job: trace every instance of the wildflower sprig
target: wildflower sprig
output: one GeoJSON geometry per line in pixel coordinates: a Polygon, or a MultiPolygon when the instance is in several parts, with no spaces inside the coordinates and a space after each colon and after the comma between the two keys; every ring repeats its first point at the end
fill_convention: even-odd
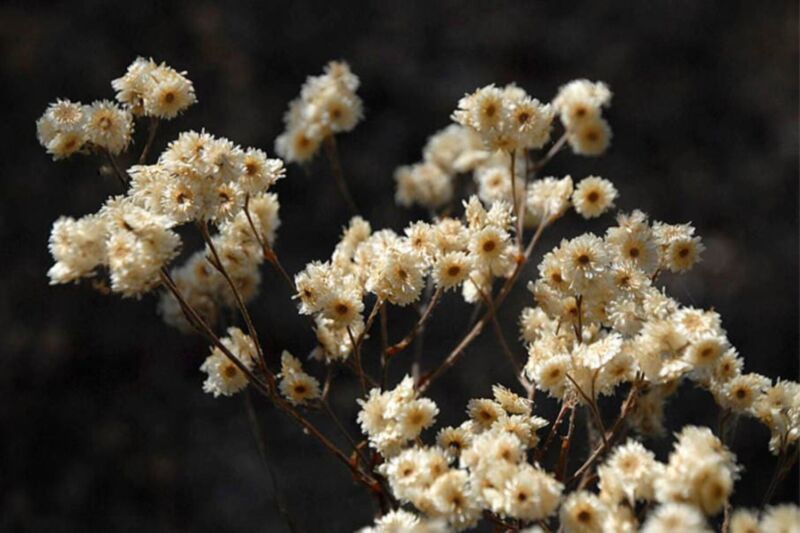
{"type": "Polygon", "coordinates": [[[747,372],[716,311],[686,306],[668,295],[660,283],[664,274],[681,275],[701,261],[705,246],[693,225],[653,221],[642,211],[620,211],[605,231],[566,238],[544,255],[533,274],[526,268],[543,234],[572,210],[583,219],[600,218],[617,206],[620,190],[604,177],[539,176],[567,145],[576,156],[599,156],[609,148],[612,134],[604,114],[613,96],[605,83],[578,79],[563,86],[549,103],[543,103],[515,85],[482,87],[458,101],[452,124],[431,136],[422,151],[422,161],[396,169],[394,198],[401,207],[422,206],[430,215],[400,228],[376,228],[358,212],[345,179],[335,139],[364,119],[358,78],[345,62],[330,62],[322,75],[308,78],[284,118],[286,129],[274,143],[279,159],[202,130],[181,132],[158,157],[150,156],[160,121],[175,119],[198,100],[188,74],[140,57],[112,85],[117,98],[86,105],[61,98],[49,106],[37,123],[38,139],[53,159],[96,155],[124,187],[92,214],[55,220],[50,238],[52,285],[108,276],[111,292],[134,298],[156,291],[159,311],[168,325],[204,336],[211,348],[199,369],[206,375],[202,390],[218,398],[250,390],[264,397],[342,464],[375,500],[377,519],[362,531],[446,531],[468,529],[483,521],[511,531],[707,531],[713,524],[734,531],[788,531],[800,521],[800,511],[793,505],[768,506],[775,489],[797,461],[800,436],[800,384],[747,372]],[[344,199],[353,212],[332,252],[291,275],[282,265],[277,244],[280,203],[275,190],[286,174],[285,162],[306,164],[322,147],[344,199]],[[520,391],[485,383],[486,397],[470,399],[462,424],[436,428],[440,407],[426,395],[467,353],[468,347],[490,327],[520,391]],[[290,292],[285,300],[309,326],[310,357],[305,362],[288,352],[268,353],[248,307],[259,293],[262,263],[274,268],[290,292]],[[754,417],[771,431],[766,448],[778,458],[761,510],[731,509],[730,498],[742,469],[730,445],[737,417],[754,417]],[[717,431],[702,427],[666,428],[665,407],[685,381],[708,391],[721,410],[717,431]],[[423,338],[442,318],[435,312],[446,299],[460,299],[473,313],[466,335],[454,338],[451,351],[437,355],[422,351],[423,338]],[[353,436],[331,406],[339,367],[354,375],[361,393],[351,400],[363,437],[353,436]],[[520,344],[508,341],[497,312],[523,278],[533,300],[519,315],[520,344]],[[401,382],[390,384],[388,368],[413,348],[414,354],[401,382]],[[672,439],[672,452],[663,462],[645,445],[652,438],[672,439]],[[181,230],[198,232],[203,248],[182,256],[181,230]],[[319,417],[328,417],[347,445],[340,446],[320,428],[319,417]],[[147,122],[142,152],[131,155],[137,120],[147,122]],[[389,318],[391,312],[418,311],[410,326],[398,328],[389,318]],[[536,414],[544,396],[560,405],[552,421],[536,414]],[[599,400],[618,398],[616,416],[609,419],[599,400]],[[576,422],[586,419],[588,444],[577,444],[576,422]],[[222,327],[226,309],[238,316],[238,325],[222,327]],[[476,195],[463,195],[464,179],[474,181],[476,195]]]}

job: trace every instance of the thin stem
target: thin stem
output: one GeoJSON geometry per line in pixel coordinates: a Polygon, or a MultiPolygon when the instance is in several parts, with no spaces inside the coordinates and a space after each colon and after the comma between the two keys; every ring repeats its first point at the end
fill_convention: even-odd
{"type": "Polygon", "coordinates": [[[360,347],[362,343],[372,326],[380,310],[383,306],[385,302],[381,299],[377,299],[368,317],[363,330],[360,334],[356,340],[357,346],[360,347]]]}
{"type": "Polygon", "coordinates": [[[328,402],[324,400],[320,401],[320,403],[323,408],[332,420],[339,431],[345,438],[366,467],[369,467],[369,461],[363,454],[361,450],[350,434],[346,429],[339,418],[335,413],[328,402]]]}
{"type": "Polygon", "coordinates": [[[362,395],[366,397],[367,391],[366,382],[364,373],[361,361],[361,352],[360,347],[357,343],[353,335],[352,330],[348,324],[346,329],[352,345],[354,346],[354,350],[356,370],[358,375],[361,388],[362,395]]]}
{"type": "Polygon", "coordinates": [[[115,174],[125,189],[128,187],[130,180],[126,172],[120,168],[117,162],[115,157],[107,150],[103,150],[115,174]]]}
{"type": "Polygon", "coordinates": [[[573,378],[566,372],[566,377],[573,385],[579,394],[584,400],[595,418],[599,428],[600,428],[602,439],[607,446],[607,438],[605,434],[606,433],[602,418],[594,398],[587,395],[573,378]]]}
{"type": "MultiPolygon", "coordinates": [[[[174,281],[166,269],[162,267],[160,274],[163,283],[175,297],[190,324],[199,332],[203,335],[233,363],[261,393],[269,397],[271,387],[263,382],[255,376],[252,371],[248,368],[223,344],[219,338],[200,316],[197,312],[183,297],[174,281]]],[[[274,376],[267,372],[267,376],[274,387],[274,376]]]]}
{"type": "Polygon", "coordinates": [[[524,223],[526,211],[527,181],[528,183],[528,154],[527,150],[523,149],[523,154],[524,156],[522,160],[523,166],[523,170],[522,174],[523,180],[523,189],[519,201],[519,217],[517,221],[517,232],[520,237],[519,243],[524,242],[524,223]]]}
{"type": "Polygon", "coordinates": [[[552,158],[563,148],[568,138],[568,133],[565,131],[562,135],[553,145],[544,157],[532,164],[530,170],[535,173],[540,170],[549,163],[552,158]]]}
{"type": "Polygon", "coordinates": [[[577,404],[573,403],[570,409],[570,414],[567,433],[562,439],[561,448],[555,474],[558,481],[563,481],[566,473],[568,458],[572,440],[573,433],[575,425],[576,409],[577,404]]]}
{"type": "Polygon", "coordinates": [[[554,439],[559,427],[570,407],[570,402],[564,401],[547,437],[542,446],[537,449],[534,454],[536,461],[541,461],[550,445],[554,439]]]}
{"type": "Polygon", "coordinates": [[[250,227],[257,241],[262,249],[263,257],[276,268],[286,283],[292,293],[296,293],[296,286],[293,280],[283,267],[274,251],[266,240],[261,237],[255,226],[249,211],[249,194],[245,199],[244,211],[250,227]]]}
{"type": "Polygon", "coordinates": [[[156,117],[151,117],[148,126],[148,135],[146,143],[144,146],[140,156],[138,160],[138,164],[142,166],[146,162],[148,153],[152,146],[155,139],[159,124],[159,119],[156,117]]]}
{"type": "Polygon", "coordinates": [[[381,350],[382,358],[381,381],[381,388],[385,389],[387,384],[389,360],[385,355],[388,349],[388,318],[386,306],[381,306],[379,310],[380,316],[380,328],[381,350]]]}
{"type": "Polygon", "coordinates": [[[285,412],[296,421],[301,424],[306,431],[315,438],[330,452],[350,469],[356,479],[360,480],[375,491],[375,486],[379,486],[376,480],[359,469],[352,463],[348,457],[325,436],[309,421],[298,412],[290,405],[277,395],[273,395],[276,404],[285,412]]]}
{"type": "MultiPolygon", "coordinates": [[[[491,319],[495,334],[507,359],[508,359],[514,370],[515,376],[525,390],[530,396],[532,385],[527,380],[523,378],[521,367],[514,356],[500,324],[497,318],[497,313],[494,309],[491,319]]],[[[469,278],[487,306],[493,307],[492,299],[488,296],[472,278],[469,278]]]]}
{"type": "Polygon", "coordinates": [[[788,474],[797,460],[800,453],[800,447],[796,446],[792,452],[787,447],[782,451],[778,458],[774,472],[767,490],[762,501],[762,508],[768,505],[779,485],[788,474]]]}
{"type": "Polygon", "coordinates": [[[455,364],[474,339],[478,337],[486,324],[490,321],[496,310],[503,302],[518,278],[524,266],[541,237],[544,228],[553,220],[545,217],[528,244],[522,257],[518,259],[516,267],[501,289],[494,301],[494,305],[488,308],[482,317],[448,355],[442,363],[433,371],[421,378],[419,389],[422,393],[429,388],[431,384],[455,364]]]}
{"type": "Polygon", "coordinates": [[[277,511],[283,518],[290,532],[295,533],[298,529],[288,510],[283,494],[279,487],[277,475],[268,456],[265,434],[255,411],[249,391],[244,391],[244,400],[245,408],[252,433],[258,449],[259,454],[268,474],[274,495],[274,501],[277,511]]]}
{"type": "Polygon", "coordinates": [[[275,376],[266,368],[266,376],[269,380],[269,385],[262,382],[226,347],[190,304],[185,300],[166,269],[162,268],[160,273],[162,280],[178,301],[188,321],[226,356],[230,359],[233,363],[261,393],[272,399],[275,405],[287,414],[304,428],[307,434],[311,435],[351,471],[355,479],[362,483],[374,493],[379,493],[383,494],[384,490],[375,479],[352,464],[347,456],[340,450],[309,421],[277,394],[275,383],[275,376]]]}
{"type": "Polygon", "coordinates": [[[443,291],[441,287],[436,289],[424,311],[419,319],[404,338],[388,348],[385,351],[387,358],[391,358],[409,346],[424,327],[425,324],[430,316],[433,309],[439,301],[443,291]]]}
{"type": "MultiPolygon", "coordinates": [[[[623,426],[626,418],[633,408],[639,393],[641,387],[641,383],[637,381],[632,385],[628,395],[622,405],[620,411],[619,415],[606,438],[594,451],[581,467],[576,471],[567,483],[571,483],[583,475],[613,443],[623,426]]],[[[583,478],[585,483],[587,478],[583,478]]],[[[579,488],[584,488],[580,485],[579,488]]]]}
{"type": "Polygon", "coordinates": [[[509,153],[510,159],[510,174],[512,198],[513,211],[515,218],[516,229],[515,240],[518,248],[521,248],[521,240],[522,236],[519,230],[519,223],[521,219],[519,203],[517,196],[516,185],[516,167],[515,169],[516,161],[516,151],[512,149],[509,153]]]}
{"type": "Polygon", "coordinates": [[[262,347],[258,337],[257,331],[239,290],[221,260],[211,237],[208,231],[208,227],[206,221],[201,221],[197,225],[204,240],[212,254],[213,258],[212,265],[222,274],[233,294],[239,310],[245,322],[249,335],[252,339],[255,345],[260,362],[265,372],[269,372],[262,347]]]}
{"type": "Polygon", "coordinates": [[[329,365],[327,371],[326,376],[321,393],[321,401],[325,402],[329,396],[331,388],[333,381],[335,369],[336,367],[332,365],[329,365]]]}
{"type": "Polygon", "coordinates": [[[340,192],[348,207],[353,215],[358,215],[359,211],[348,188],[342,169],[341,161],[339,156],[337,144],[334,135],[329,135],[323,139],[323,146],[327,157],[331,166],[332,172],[340,192]]]}

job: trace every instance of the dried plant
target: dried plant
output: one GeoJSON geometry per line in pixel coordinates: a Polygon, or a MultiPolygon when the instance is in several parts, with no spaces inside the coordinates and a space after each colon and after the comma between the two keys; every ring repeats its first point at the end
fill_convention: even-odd
{"type": "Polygon", "coordinates": [[[148,157],[161,121],[174,119],[197,100],[187,74],[139,57],[113,85],[117,99],[85,105],[62,99],[50,105],[37,124],[39,141],[56,160],[78,154],[103,156],[105,173],[118,177],[125,194],[110,197],[97,213],[77,219],[62,217],[54,223],[49,245],[55,262],[48,274],[53,285],[108,276],[111,291],[132,298],[157,290],[160,313],[169,325],[205,336],[211,351],[199,369],[207,375],[202,389],[215,396],[232,396],[248,388],[266,398],[345,467],[376,501],[376,524],[361,531],[439,531],[468,529],[483,520],[504,531],[706,531],[714,524],[730,532],[798,530],[800,511],[795,505],[768,506],[773,492],[797,461],[800,432],[800,385],[746,372],[715,311],[683,306],[657,285],[663,272],[684,273],[700,260],[704,247],[693,226],[652,221],[640,210],[619,214],[604,235],[585,234],[563,241],[541,259],[537,278],[526,280],[534,304],[521,312],[518,328],[529,359],[520,361],[498,322],[497,311],[525,275],[525,267],[540,239],[571,207],[585,219],[600,217],[616,206],[618,188],[602,177],[541,177],[549,161],[569,147],[576,156],[599,156],[610,146],[611,128],[602,115],[612,96],[607,85],[578,79],[563,86],[550,104],[540,102],[515,85],[483,87],[459,100],[451,125],[433,135],[423,149],[423,161],[395,170],[397,204],[427,207],[431,216],[401,230],[375,229],[359,215],[339,159],[336,135],[352,130],[363,117],[358,78],[344,62],[330,62],[322,75],[309,78],[285,115],[286,130],[274,144],[283,161],[203,131],[182,132],[153,163],[148,157]],[[304,163],[322,149],[331,163],[331,173],[353,215],[329,259],[310,263],[294,276],[283,269],[275,243],[280,221],[276,185],[286,174],[284,163],[304,163]],[[438,429],[435,440],[428,439],[440,409],[424,395],[464,358],[467,348],[487,328],[514,370],[515,383],[486,385],[487,397],[469,400],[463,424],[438,429]],[[265,351],[247,306],[257,296],[262,262],[279,272],[316,342],[309,361],[265,351]],[[733,510],[728,502],[741,468],[728,445],[737,417],[755,417],[772,432],[766,449],[777,456],[777,468],[760,510],[733,510]],[[663,409],[681,382],[687,380],[710,392],[720,409],[719,428],[675,427],[673,451],[663,463],[641,443],[643,437],[666,434],[663,409]],[[460,296],[472,326],[447,354],[415,356],[404,380],[389,384],[387,368],[397,354],[420,342],[439,302],[460,296]],[[347,370],[360,387],[358,422],[364,435],[351,436],[330,406],[336,366],[347,370]],[[135,165],[122,165],[118,157],[130,147],[136,121],[147,123],[146,141],[135,165]],[[206,246],[178,263],[181,226],[194,227],[206,246]],[[588,455],[570,468],[578,415],[587,418],[588,455]],[[419,310],[412,329],[399,332],[386,317],[389,306],[419,310]],[[535,394],[551,396],[561,405],[556,419],[536,416],[535,394]],[[320,416],[330,417],[350,446],[343,449],[318,427],[320,416]],[[617,414],[611,420],[598,403],[600,397],[616,398],[617,414]],[[220,331],[225,312],[238,313],[239,326],[220,331]],[[465,178],[472,174],[477,194],[462,199],[465,178]],[[382,339],[377,350],[365,351],[365,339],[374,334],[382,339]]]}

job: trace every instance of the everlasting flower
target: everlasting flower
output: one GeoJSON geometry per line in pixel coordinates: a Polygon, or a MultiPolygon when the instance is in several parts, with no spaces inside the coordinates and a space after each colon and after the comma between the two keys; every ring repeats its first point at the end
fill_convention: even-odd
{"type": "Polygon", "coordinates": [[[560,515],[561,523],[565,531],[569,533],[573,532],[590,533],[601,533],[604,529],[604,525],[608,511],[605,504],[596,495],[583,491],[576,491],[569,495],[565,500],[561,507],[560,515]]]}
{"type": "Polygon", "coordinates": [[[435,209],[449,202],[453,193],[452,178],[441,170],[437,165],[430,163],[420,163],[410,166],[399,167],[395,172],[394,176],[397,186],[395,198],[398,204],[408,207],[415,204],[431,209],[435,209]]]}
{"type": "Polygon", "coordinates": [[[352,130],[362,117],[363,113],[361,100],[355,92],[359,85],[359,81],[345,62],[331,62],[326,66],[324,74],[314,77],[309,77],[301,89],[300,97],[290,103],[289,109],[285,115],[286,131],[277,138],[275,146],[276,151],[285,161],[302,163],[314,156],[324,138],[337,133],[352,130]]]}
{"type": "Polygon", "coordinates": [[[469,277],[472,267],[472,262],[469,256],[463,252],[448,252],[437,259],[433,267],[432,275],[436,287],[448,290],[456,287],[469,277]]]}
{"type": "Polygon", "coordinates": [[[280,392],[288,401],[294,405],[303,405],[319,398],[321,394],[319,382],[313,377],[304,372],[299,361],[288,352],[284,351],[281,358],[281,379],[279,384],[280,392]]]}
{"type": "Polygon", "coordinates": [[[171,119],[196,102],[196,98],[192,82],[185,77],[186,73],[177,71],[163,63],[157,65],[152,59],[148,60],[140,57],[131,64],[123,76],[112,81],[112,86],[117,92],[117,99],[120,103],[127,104],[133,114],[156,117],[164,119],[171,119]]]}
{"type": "Polygon", "coordinates": [[[783,504],[769,507],[763,516],[760,523],[761,530],[765,532],[786,533],[794,532],[800,522],[800,509],[797,505],[791,504],[783,504]]]}
{"type": "Polygon", "coordinates": [[[40,143],[52,155],[54,160],[66,158],[80,150],[84,145],[87,139],[83,128],[87,117],[86,108],[82,104],[60,99],[48,107],[44,114],[37,122],[37,136],[40,143]]]}
{"type": "Polygon", "coordinates": [[[581,124],[596,118],[600,115],[601,108],[609,105],[612,95],[607,85],[602,82],[593,83],[585,79],[579,79],[571,82],[561,87],[557,96],[553,101],[553,106],[560,116],[562,122],[567,129],[573,129],[581,124]]]}
{"type": "Polygon", "coordinates": [[[49,245],[50,251],[56,263],[48,272],[51,284],[66,283],[91,275],[98,266],[106,262],[106,227],[104,221],[99,217],[90,215],[77,220],[67,217],[60,217],[53,225],[49,245]]]}
{"type": "Polygon", "coordinates": [[[86,121],[84,125],[86,140],[94,145],[104,149],[113,154],[118,154],[124,150],[130,142],[133,129],[132,115],[127,111],[119,107],[112,102],[104,100],[92,103],[86,110],[86,121]]]}
{"type": "Polygon", "coordinates": [[[570,132],[568,136],[568,142],[575,153],[579,155],[592,156],[597,156],[603,154],[608,148],[611,142],[612,134],[609,124],[603,118],[595,117],[579,123],[570,132]]]}
{"type": "MultiPolygon", "coordinates": [[[[209,375],[203,385],[204,391],[217,397],[221,395],[230,396],[242,390],[248,383],[247,377],[236,364],[217,347],[213,347],[211,354],[200,367],[201,371],[205,372],[209,375]]],[[[254,365],[254,358],[256,354],[255,347],[252,339],[237,328],[229,328],[227,337],[221,338],[222,342],[241,365],[248,369],[252,369],[254,365]]]]}
{"type": "Polygon", "coordinates": [[[706,522],[702,514],[693,507],[689,505],[676,503],[666,504],[660,506],[650,513],[642,528],[642,533],[674,533],[678,531],[696,533],[710,533],[711,530],[707,527],[706,522]]]}
{"type": "Polygon", "coordinates": [[[597,177],[591,176],[582,180],[578,184],[572,196],[572,202],[577,212],[582,216],[587,219],[598,217],[610,208],[614,206],[614,201],[618,194],[616,189],[610,181],[597,177]]]}

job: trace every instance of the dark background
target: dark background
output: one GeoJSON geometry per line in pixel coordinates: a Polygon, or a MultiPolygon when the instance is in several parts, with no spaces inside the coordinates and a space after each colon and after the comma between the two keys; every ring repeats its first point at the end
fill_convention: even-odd
{"type": "MultiPolygon", "coordinates": [[[[0,9],[0,56],[4,94],[0,183],[2,252],[0,275],[0,428],[0,530],[225,531],[282,530],[271,487],[252,438],[240,397],[216,400],[202,392],[199,366],[208,350],[200,338],[183,336],[160,322],[152,296],[139,302],[101,295],[85,286],[47,286],[47,240],[51,223],[61,214],[78,216],[95,211],[107,195],[118,192],[116,181],[98,176],[96,162],[82,157],[54,163],[35,140],[35,119],[59,96],[85,101],[114,97],[109,83],[138,55],[152,56],[190,74],[200,102],[163,129],[156,146],[159,150],[182,129],[198,128],[273,152],[273,139],[283,130],[281,115],[307,75],[317,74],[329,59],[346,59],[361,78],[367,120],[339,141],[343,162],[357,202],[376,228],[399,228],[422,214],[393,206],[393,168],[418,160],[427,136],[445,125],[460,95],[488,83],[516,82],[542,101],[551,99],[559,85],[577,77],[605,80],[616,93],[607,115],[615,133],[611,151],[599,160],[560,155],[549,170],[580,178],[592,172],[611,179],[620,191],[620,209],[641,208],[658,220],[693,221],[708,247],[702,264],[688,275],[663,278],[674,296],[685,304],[715,308],[750,371],[798,379],[798,15],[796,2],[643,1],[639,2],[377,2],[371,5],[288,2],[223,3],[204,0],[176,5],[96,0],[34,8],[29,2],[5,2],[0,9]]],[[[347,531],[371,521],[371,503],[342,468],[287,420],[257,400],[280,484],[294,519],[306,530],[347,531]]],[[[306,172],[294,165],[276,188],[283,204],[277,249],[292,274],[312,259],[326,259],[348,217],[323,160],[316,161],[306,172]]],[[[484,334],[447,378],[429,392],[443,411],[438,425],[461,422],[468,398],[489,395],[492,382],[514,383],[511,372],[491,334],[484,334]]],[[[286,348],[303,357],[314,345],[303,321],[295,316],[279,279],[265,266],[262,294],[252,309],[272,350],[286,348]]],[[[743,419],[732,447],[747,468],[733,498],[736,505],[757,506],[775,461],[766,454],[767,430],[743,419]]],[[[452,296],[433,317],[423,356],[428,369],[443,356],[467,324],[468,309],[452,296]]],[[[673,429],[685,423],[716,424],[709,395],[686,386],[669,406],[666,419],[673,429]]],[[[589,225],[571,215],[547,234],[540,251],[588,229],[602,232],[610,217],[589,225]]],[[[338,379],[334,405],[354,432],[356,384],[345,373],[338,379]]],[[[531,297],[520,289],[501,312],[509,336],[516,338],[515,318],[531,297]]],[[[391,312],[392,336],[399,338],[411,323],[408,314],[391,312]]],[[[777,493],[775,501],[797,500],[795,473],[777,493]]],[[[668,438],[650,443],[664,458],[672,441],[668,438]]],[[[543,400],[536,410],[552,418],[553,404],[543,400]]]]}

